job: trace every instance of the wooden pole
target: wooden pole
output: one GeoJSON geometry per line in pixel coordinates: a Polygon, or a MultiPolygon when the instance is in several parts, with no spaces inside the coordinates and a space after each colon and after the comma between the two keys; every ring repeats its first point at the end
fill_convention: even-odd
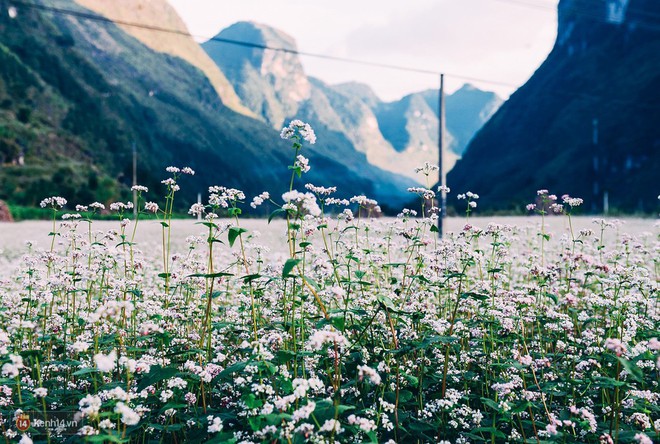
{"type": "MultiPolygon", "coordinates": [[[[136,145],[134,141],[132,144],[132,171],[133,175],[132,180],[133,187],[137,186],[137,156],[136,145]]],[[[133,189],[133,201],[134,209],[133,207],[134,216],[137,217],[138,210],[137,205],[138,205],[137,198],[137,191],[133,189]]]]}
{"type": "Polygon", "coordinates": [[[439,155],[438,159],[439,175],[439,183],[442,187],[439,198],[439,204],[440,212],[437,221],[438,235],[441,239],[443,235],[443,228],[446,211],[446,193],[443,188],[446,184],[446,177],[444,173],[443,161],[444,145],[445,121],[444,75],[440,73],[439,103],[438,128],[438,149],[439,155]]]}

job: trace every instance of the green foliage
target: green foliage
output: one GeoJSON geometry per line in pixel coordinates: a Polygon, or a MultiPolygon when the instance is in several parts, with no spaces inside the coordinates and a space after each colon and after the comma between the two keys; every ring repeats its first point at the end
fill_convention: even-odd
{"type": "MultiPolygon", "coordinates": [[[[17,146],[25,155],[25,169],[6,174],[0,169],[0,197],[16,205],[32,206],[44,196],[56,194],[74,196],[76,202],[127,199],[132,176],[132,147],[135,142],[138,158],[138,183],[154,190],[161,189],[159,173],[167,165],[189,165],[198,172],[176,202],[177,211],[187,210],[196,199],[197,192],[217,184],[240,188],[252,196],[268,188],[276,195],[284,191],[278,184],[276,172],[290,162],[282,141],[274,142],[275,131],[262,122],[234,113],[222,104],[215,91],[200,71],[177,58],[152,51],[114,25],[44,13],[36,9],[24,9],[18,21],[0,13],[0,105],[0,161],[9,162],[17,146]],[[54,173],[66,162],[80,176],[79,169],[96,172],[96,178],[90,178],[89,191],[77,178],[73,184],[53,180],[54,173]],[[101,33],[108,46],[98,45],[97,38],[101,33]]],[[[400,178],[370,166],[345,138],[330,131],[322,130],[327,142],[323,151],[311,151],[309,157],[318,166],[307,177],[318,185],[332,186],[339,176],[350,191],[403,200],[405,185],[400,178]]],[[[66,0],[66,8],[81,9],[74,1],[66,0]]]]}

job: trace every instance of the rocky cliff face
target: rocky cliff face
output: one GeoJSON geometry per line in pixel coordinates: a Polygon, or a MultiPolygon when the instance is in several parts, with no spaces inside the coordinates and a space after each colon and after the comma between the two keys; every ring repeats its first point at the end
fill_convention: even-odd
{"type": "Polygon", "coordinates": [[[224,75],[194,40],[188,36],[188,29],[176,12],[166,0],[75,0],[78,4],[97,13],[117,22],[136,23],[178,31],[182,34],[170,33],[122,24],[118,24],[124,31],[155,51],[170,54],[181,58],[201,70],[209,80],[226,106],[242,114],[253,115],[246,107],[242,105],[232,86],[224,75]]]}
{"type": "MultiPolygon", "coordinates": [[[[330,86],[320,80],[307,77],[299,60],[295,54],[232,45],[210,40],[202,46],[228,77],[243,102],[264,121],[278,129],[288,119],[299,117],[339,135],[351,144],[354,150],[364,155],[370,164],[387,171],[406,176],[415,181],[424,181],[413,169],[425,162],[437,163],[438,114],[437,107],[437,92],[424,92],[409,95],[396,102],[386,103],[381,101],[367,85],[352,83],[330,86]]],[[[483,93],[489,97],[481,101],[470,96],[483,92],[471,87],[466,87],[447,99],[448,129],[445,142],[449,148],[443,163],[446,170],[451,169],[470,138],[489,117],[499,104],[492,93],[483,93]],[[458,137],[452,136],[454,123],[458,137]]],[[[296,43],[290,36],[265,25],[249,22],[239,22],[220,32],[218,38],[250,42],[258,45],[296,50],[296,43]]]]}
{"type": "Polygon", "coordinates": [[[495,114],[475,137],[463,157],[449,175],[449,185],[460,192],[470,190],[481,195],[480,206],[502,209],[520,208],[540,188],[547,188],[558,194],[567,193],[585,198],[587,210],[602,210],[606,194],[611,208],[628,211],[653,211],[657,205],[657,172],[660,168],[660,65],[660,2],[649,0],[560,0],[558,36],[552,52],[536,72],[495,114]]]}
{"type": "MultiPolygon", "coordinates": [[[[275,129],[281,128],[286,119],[296,114],[302,102],[311,97],[311,85],[296,54],[234,45],[211,40],[201,45],[203,49],[231,81],[243,103],[275,129]]],[[[295,41],[289,36],[270,27],[251,22],[239,22],[220,32],[217,37],[232,40],[245,41],[259,45],[296,50],[295,41]]]]}

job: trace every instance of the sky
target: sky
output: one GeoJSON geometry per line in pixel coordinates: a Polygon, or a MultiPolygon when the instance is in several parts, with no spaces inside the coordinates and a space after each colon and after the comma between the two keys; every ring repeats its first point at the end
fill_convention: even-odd
{"type": "MultiPolygon", "coordinates": [[[[529,78],[550,52],[556,36],[558,0],[239,0],[169,0],[199,41],[204,41],[235,22],[248,20],[270,25],[294,37],[300,51],[322,54],[446,73],[445,86],[449,94],[468,82],[482,89],[494,91],[505,99],[529,78]],[[496,83],[466,79],[459,76],[488,80],[496,83]]],[[[439,87],[439,76],[370,67],[309,57],[301,57],[306,73],[332,84],[350,81],[366,82],[382,100],[395,100],[411,92],[439,87]]]]}

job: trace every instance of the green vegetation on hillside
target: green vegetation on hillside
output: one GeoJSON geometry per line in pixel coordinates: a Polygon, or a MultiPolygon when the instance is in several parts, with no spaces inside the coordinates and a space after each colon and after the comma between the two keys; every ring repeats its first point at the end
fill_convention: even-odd
{"type": "MultiPolygon", "coordinates": [[[[129,199],[132,176],[132,145],[136,147],[138,155],[138,182],[161,194],[160,173],[166,165],[191,166],[197,173],[188,182],[178,202],[184,210],[211,184],[242,188],[249,197],[267,189],[276,190],[286,187],[273,171],[290,163],[290,150],[280,141],[273,142],[275,131],[264,123],[236,113],[225,107],[202,72],[177,57],[153,51],[114,25],[21,7],[16,18],[0,15],[0,197],[15,205],[34,205],[47,195],[62,195],[72,204],[129,199]]],[[[342,139],[327,137],[329,141],[308,153],[314,167],[308,176],[311,182],[327,186],[343,183],[350,190],[384,199],[400,197],[406,189],[395,190],[393,176],[366,164],[366,160],[342,139]],[[355,164],[363,163],[362,172],[355,164]]],[[[83,10],[71,0],[61,3],[67,9],[83,10]]],[[[319,127],[319,133],[330,133],[319,127]]]]}

